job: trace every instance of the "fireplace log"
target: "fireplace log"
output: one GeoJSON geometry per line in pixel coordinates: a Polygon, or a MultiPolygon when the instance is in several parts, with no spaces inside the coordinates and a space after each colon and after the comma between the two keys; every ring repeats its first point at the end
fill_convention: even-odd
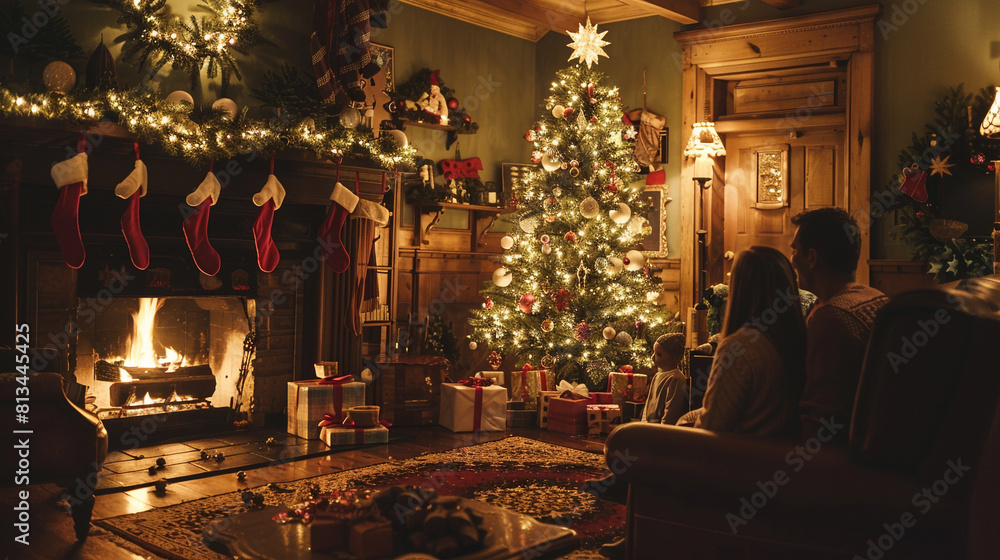
{"type": "Polygon", "coordinates": [[[133,392],[137,402],[141,402],[147,392],[154,399],[167,399],[174,393],[181,397],[210,398],[215,391],[216,383],[214,376],[191,376],[187,377],[170,377],[153,380],[145,379],[138,379],[133,381],[113,383],[110,387],[110,406],[124,406],[133,392]]]}
{"type": "Polygon", "coordinates": [[[122,368],[134,379],[159,380],[167,378],[209,376],[213,375],[211,368],[208,364],[181,367],[173,371],[168,372],[168,367],[143,367],[121,366],[100,359],[95,365],[95,378],[104,381],[120,381],[122,368]]]}

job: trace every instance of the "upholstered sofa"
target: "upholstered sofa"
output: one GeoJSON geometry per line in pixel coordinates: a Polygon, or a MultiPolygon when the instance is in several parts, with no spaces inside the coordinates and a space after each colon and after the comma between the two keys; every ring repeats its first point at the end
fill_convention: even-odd
{"type": "Polygon", "coordinates": [[[631,423],[618,427],[608,438],[605,449],[608,466],[628,483],[626,557],[632,559],[754,559],[758,558],[904,560],[959,558],[993,559],[1000,551],[1000,439],[1000,280],[995,277],[963,282],[948,288],[911,292],[894,297],[878,316],[870,338],[850,426],[826,428],[850,430],[847,448],[826,442],[827,430],[802,442],[748,437],[673,426],[631,423]]]}
{"type": "Polygon", "coordinates": [[[0,429],[9,440],[0,453],[0,477],[4,486],[14,485],[19,487],[44,483],[55,483],[66,489],[71,509],[75,533],[78,539],[86,539],[94,506],[94,487],[96,476],[107,455],[108,445],[107,433],[99,419],[70,402],[63,389],[63,377],[56,373],[33,373],[28,376],[27,391],[18,389],[23,386],[13,374],[0,374],[0,402],[4,411],[0,419],[0,429]],[[27,424],[17,422],[17,404],[26,404],[27,424]],[[31,430],[26,434],[19,434],[14,430],[31,430]],[[25,466],[20,463],[22,458],[26,460],[25,466]],[[17,401],[25,396],[28,401],[17,401]]]}

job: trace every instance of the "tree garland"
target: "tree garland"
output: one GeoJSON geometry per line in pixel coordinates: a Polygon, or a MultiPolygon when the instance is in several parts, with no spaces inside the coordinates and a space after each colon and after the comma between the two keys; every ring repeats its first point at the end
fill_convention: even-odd
{"type": "Polygon", "coordinates": [[[0,116],[34,118],[66,121],[75,125],[95,125],[102,121],[116,122],[147,144],[157,144],[169,155],[180,156],[193,165],[203,164],[213,159],[227,159],[250,153],[272,153],[284,148],[296,148],[314,151],[319,159],[351,157],[369,160],[387,170],[394,170],[400,166],[412,166],[417,152],[411,147],[400,147],[389,134],[375,138],[366,133],[337,125],[331,126],[315,123],[312,118],[274,118],[267,120],[248,118],[245,110],[233,118],[221,111],[189,111],[186,105],[167,102],[154,93],[132,90],[98,92],[87,98],[70,95],[33,93],[20,95],[0,85],[0,116]]]}
{"type": "Polygon", "coordinates": [[[900,152],[898,162],[900,169],[907,169],[915,165],[926,173],[927,200],[919,201],[899,190],[905,178],[899,175],[887,184],[884,191],[898,195],[890,208],[896,210],[901,227],[896,236],[907,242],[913,249],[912,258],[930,263],[930,272],[939,283],[989,274],[992,270],[993,244],[955,236],[956,230],[949,232],[949,223],[937,214],[941,189],[954,179],[949,168],[954,167],[960,170],[988,173],[995,172],[993,161],[1000,160],[1000,141],[986,138],[978,133],[979,124],[985,116],[993,100],[993,89],[984,89],[977,95],[967,94],[961,84],[935,102],[936,117],[932,123],[926,124],[923,136],[913,132],[911,145],[900,152]]]}
{"type": "Polygon", "coordinates": [[[262,45],[274,45],[264,37],[253,18],[253,12],[266,0],[205,0],[200,7],[212,15],[199,19],[192,15],[189,23],[170,15],[166,5],[167,0],[90,0],[95,3],[105,5],[120,12],[118,23],[126,26],[128,30],[114,39],[114,43],[125,43],[122,52],[123,60],[136,62],[141,71],[148,61],[150,67],[148,77],[152,79],[168,62],[173,68],[190,73],[192,89],[197,89],[202,68],[206,68],[207,76],[213,79],[221,73],[222,96],[226,96],[231,74],[242,80],[233,51],[247,55],[249,48],[262,45]]]}

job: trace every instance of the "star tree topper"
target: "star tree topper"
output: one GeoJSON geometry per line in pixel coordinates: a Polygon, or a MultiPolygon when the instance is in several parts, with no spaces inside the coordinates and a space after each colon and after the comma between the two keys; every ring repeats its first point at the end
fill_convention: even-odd
{"type": "Polygon", "coordinates": [[[604,35],[606,35],[607,31],[597,33],[597,26],[592,26],[588,15],[586,26],[579,24],[579,30],[577,33],[566,31],[574,41],[566,46],[573,47],[574,50],[568,61],[578,58],[581,63],[585,62],[589,69],[592,63],[597,65],[599,56],[608,57],[602,47],[611,44],[603,40],[604,35]]]}

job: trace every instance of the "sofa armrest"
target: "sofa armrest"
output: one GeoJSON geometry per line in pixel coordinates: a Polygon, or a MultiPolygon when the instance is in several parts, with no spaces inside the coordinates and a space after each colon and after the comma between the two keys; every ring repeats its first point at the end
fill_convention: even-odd
{"type": "MultiPolygon", "coordinates": [[[[805,442],[725,434],[698,429],[635,422],[623,425],[614,430],[606,441],[605,452],[607,463],[612,472],[630,484],[630,495],[657,496],[701,510],[718,510],[719,528],[725,528],[724,517],[727,512],[737,514],[744,505],[756,499],[757,503],[766,502],[766,507],[751,507],[758,519],[814,518],[818,507],[828,514],[844,513],[844,529],[867,530],[898,518],[905,512],[914,511],[914,497],[924,486],[910,476],[853,465],[846,449],[815,440],[805,442]]],[[[949,504],[946,497],[934,505],[930,515],[949,525],[946,519],[960,509],[957,504],[949,504]]],[[[662,511],[656,514],[669,517],[671,512],[662,511]]]]}

